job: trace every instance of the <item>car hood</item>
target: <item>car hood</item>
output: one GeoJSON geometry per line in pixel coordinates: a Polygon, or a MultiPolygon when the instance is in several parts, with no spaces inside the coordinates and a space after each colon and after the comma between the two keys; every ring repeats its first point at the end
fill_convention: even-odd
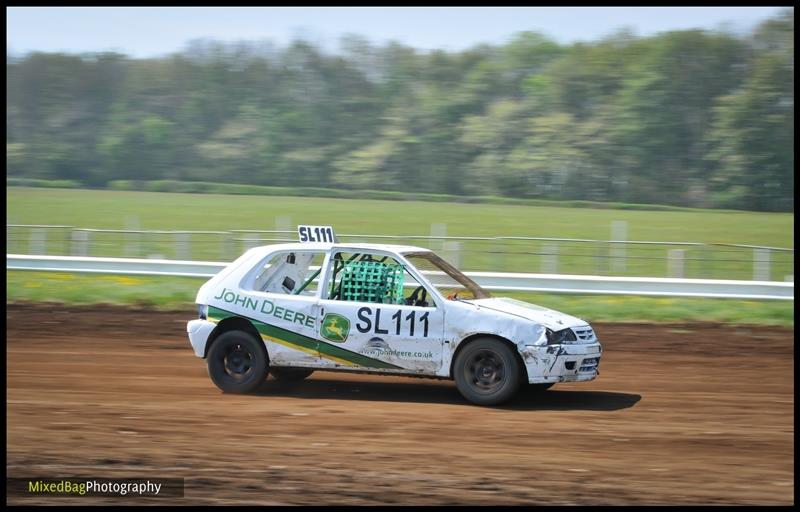
{"type": "Polygon", "coordinates": [[[540,324],[552,330],[557,331],[566,328],[587,325],[587,322],[579,318],[533,304],[509,298],[490,298],[468,301],[469,303],[477,306],[495,311],[512,315],[530,320],[540,324]]]}

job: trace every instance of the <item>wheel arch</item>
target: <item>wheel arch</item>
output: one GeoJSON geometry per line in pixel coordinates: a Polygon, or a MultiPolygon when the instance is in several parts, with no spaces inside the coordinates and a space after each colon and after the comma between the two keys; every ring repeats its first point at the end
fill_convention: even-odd
{"type": "Polygon", "coordinates": [[[269,361],[269,355],[265,344],[264,344],[260,334],[252,322],[244,318],[236,316],[231,316],[220,321],[210,334],[206,344],[203,357],[207,358],[210,348],[216,339],[223,334],[235,330],[240,330],[251,334],[256,340],[260,341],[263,348],[268,363],[269,361]]]}
{"type": "Polygon", "coordinates": [[[468,345],[477,339],[484,338],[491,338],[503,343],[509,347],[517,360],[520,369],[523,382],[528,382],[527,368],[519,352],[517,345],[510,340],[496,334],[484,333],[479,332],[472,334],[461,340],[451,358],[450,362],[449,375],[452,380],[454,377],[454,367],[458,354],[468,345]]]}

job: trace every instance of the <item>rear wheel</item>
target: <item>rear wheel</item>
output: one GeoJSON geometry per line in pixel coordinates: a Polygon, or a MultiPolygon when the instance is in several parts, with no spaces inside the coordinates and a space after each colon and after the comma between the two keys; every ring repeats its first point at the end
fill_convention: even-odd
{"type": "Polygon", "coordinates": [[[221,334],[214,342],[209,351],[207,359],[209,375],[216,386],[223,391],[229,393],[247,393],[253,391],[263,383],[268,373],[268,365],[266,353],[263,343],[257,340],[247,332],[235,330],[221,334]]]}
{"type": "Polygon", "coordinates": [[[293,382],[300,381],[311,375],[314,371],[313,369],[299,368],[274,367],[269,369],[269,373],[274,376],[276,380],[287,382],[293,382]]]}
{"type": "Polygon", "coordinates": [[[504,402],[511,398],[519,388],[521,380],[520,366],[512,350],[504,342],[491,338],[481,338],[471,342],[458,353],[454,365],[454,380],[459,391],[468,400],[479,405],[496,405],[504,402]]]}

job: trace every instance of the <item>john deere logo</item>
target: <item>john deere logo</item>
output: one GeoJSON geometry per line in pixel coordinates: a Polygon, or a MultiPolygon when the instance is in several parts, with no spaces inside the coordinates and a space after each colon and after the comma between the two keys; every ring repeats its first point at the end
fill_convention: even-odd
{"type": "Polygon", "coordinates": [[[345,342],[348,336],[350,327],[350,323],[348,319],[340,315],[332,313],[327,313],[322,321],[321,334],[324,338],[334,342],[345,342]]]}

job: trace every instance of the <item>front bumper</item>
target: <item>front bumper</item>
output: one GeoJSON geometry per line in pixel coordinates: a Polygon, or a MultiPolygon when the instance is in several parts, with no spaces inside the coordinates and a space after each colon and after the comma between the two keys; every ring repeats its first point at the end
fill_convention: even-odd
{"type": "Polygon", "coordinates": [[[198,319],[187,322],[187,331],[191,345],[197,357],[205,358],[205,349],[209,336],[217,325],[207,320],[198,319]]]}
{"type": "Polygon", "coordinates": [[[526,366],[529,383],[549,383],[587,381],[595,379],[599,373],[598,369],[603,347],[599,342],[584,344],[567,344],[543,346],[525,346],[519,351],[526,366]]]}

